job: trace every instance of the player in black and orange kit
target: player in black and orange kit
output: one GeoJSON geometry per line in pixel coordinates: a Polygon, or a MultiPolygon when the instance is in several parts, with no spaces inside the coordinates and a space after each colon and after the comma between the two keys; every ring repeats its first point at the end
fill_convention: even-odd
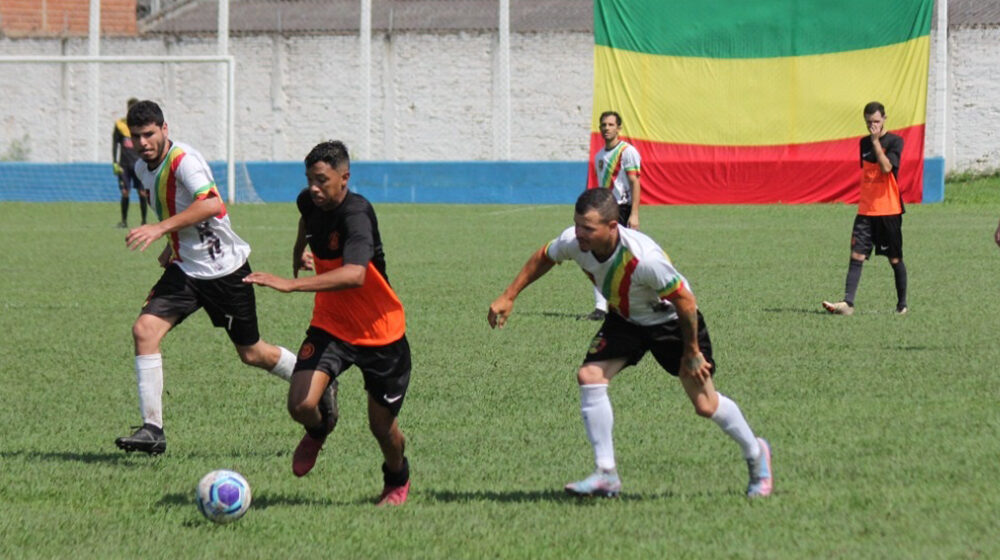
{"type": "Polygon", "coordinates": [[[377,220],[371,204],[362,196],[349,191],[350,163],[346,147],[340,141],[328,141],[315,146],[305,159],[307,186],[296,199],[301,216],[293,253],[293,279],[256,271],[243,280],[285,292],[316,292],[313,316],[305,339],[300,348],[287,401],[291,416],[307,429],[293,457],[293,473],[300,477],[311,471],[320,450],[337,421],[337,406],[328,414],[320,402],[329,384],[337,384],[337,376],[354,364],[362,371],[368,399],[369,426],[386,460],[382,466],[385,485],[376,505],[401,505],[407,498],[409,487],[409,465],[404,453],[405,438],[396,420],[407,391],[411,366],[410,350],[405,334],[404,308],[389,283],[377,220]],[[307,243],[312,251],[316,275],[299,278],[298,271],[308,268],[302,257],[307,243]]]}
{"type": "Polygon", "coordinates": [[[869,134],[860,139],[859,146],[861,173],[859,205],[852,232],[850,261],[845,286],[844,300],[837,302],[823,301],[822,305],[830,314],[851,315],[854,311],[854,302],[860,279],[863,265],[874,249],[875,255],[886,255],[893,269],[897,298],[896,314],[908,313],[907,296],[907,270],[903,261],[902,216],[905,211],[897,181],[904,139],[885,128],[885,108],[880,102],[870,102],[863,108],[863,114],[869,134]]]}
{"type": "MultiPolygon", "coordinates": [[[[133,145],[130,130],[126,122],[126,117],[116,120],[112,135],[112,150],[113,172],[117,176],[121,197],[120,201],[121,215],[121,220],[116,226],[120,228],[126,228],[130,194],[131,187],[135,187],[139,197],[141,216],[141,224],[146,224],[148,200],[148,192],[135,174],[134,167],[138,157],[133,145]]],[[[139,101],[135,98],[131,98],[126,102],[129,109],[139,101]]]]}

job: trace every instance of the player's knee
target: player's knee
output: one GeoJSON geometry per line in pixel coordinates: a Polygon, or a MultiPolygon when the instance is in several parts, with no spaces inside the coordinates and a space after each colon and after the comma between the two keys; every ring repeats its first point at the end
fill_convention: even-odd
{"type": "Polygon", "coordinates": [[[402,441],[403,437],[396,424],[395,421],[386,422],[382,419],[369,418],[369,429],[373,436],[380,442],[393,442],[397,440],[402,441]]]}
{"type": "Polygon", "coordinates": [[[261,357],[259,353],[253,350],[242,350],[238,352],[240,358],[243,363],[247,365],[259,367],[263,367],[261,357]]]}
{"type": "Polygon", "coordinates": [[[698,416],[706,418],[711,418],[715,413],[717,408],[717,404],[709,403],[707,399],[698,399],[693,403],[694,405],[695,411],[698,416]]]}
{"type": "Polygon", "coordinates": [[[261,368],[268,369],[274,366],[273,360],[269,360],[267,354],[259,344],[251,346],[238,346],[237,351],[241,360],[244,364],[261,368]]]}
{"type": "Polygon", "coordinates": [[[316,404],[310,405],[306,400],[297,400],[289,399],[287,407],[290,416],[299,423],[306,423],[311,420],[316,408],[316,404]]]}
{"type": "Polygon", "coordinates": [[[140,317],[132,326],[132,332],[133,340],[137,343],[143,343],[156,342],[157,334],[157,330],[151,325],[140,317]]]}
{"type": "Polygon", "coordinates": [[[599,384],[605,382],[603,372],[598,368],[586,365],[579,367],[577,375],[577,380],[579,385],[599,384]]]}

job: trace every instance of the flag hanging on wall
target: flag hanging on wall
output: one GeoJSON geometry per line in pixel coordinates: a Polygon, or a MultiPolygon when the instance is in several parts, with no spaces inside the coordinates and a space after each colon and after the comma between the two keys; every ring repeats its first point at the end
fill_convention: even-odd
{"type": "Polygon", "coordinates": [[[604,145],[597,117],[605,110],[616,110],[623,118],[622,134],[641,154],[642,203],[762,203],[857,202],[860,176],[858,139],[867,133],[861,109],[870,101],[881,101],[886,106],[886,127],[905,140],[898,179],[904,202],[921,201],[927,88],[933,0],[704,0],[594,0],[594,91],[589,186],[597,185],[592,156],[604,145]]]}

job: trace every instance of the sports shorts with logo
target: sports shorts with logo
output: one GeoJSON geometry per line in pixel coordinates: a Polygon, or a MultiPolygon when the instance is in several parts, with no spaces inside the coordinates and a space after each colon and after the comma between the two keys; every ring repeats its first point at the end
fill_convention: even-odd
{"type": "Polygon", "coordinates": [[[151,292],[140,314],[149,314],[163,318],[178,317],[175,326],[200,308],[204,308],[215,327],[225,328],[228,336],[235,345],[251,346],[260,340],[257,318],[253,285],[245,283],[241,280],[252,272],[249,263],[245,262],[241,267],[229,275],[213,279],[198,279],[187,276],[175,263],[169,264],[151,292]]]}
{"type": "MultiPolygon", "coordinates": [[[[626,358],[626,367],[637,364],[643,357],[647,351],[651,352],[659,364],[672,375],[677,376],[680,370],[680,361],[684,352],[683,337],[679,322],[675,320],[652,326],[642,326],[629,322],[616,313],[612,312],[607,314],[604,322],[592,341],[583,362],[588,363],[621,358],[626,358]]],[[[716,370],[709,334],[702,315],[698,310],[698,343],[705,360],[712,364],[712,375],[716,370]]]]}
{"type": "Polygon", "coordinates": [[[875,255],[884,255],[889,258],[902,258],[902,214],[874,216],[857,215],[853,224],[851,246],[852,252],[869,256],[874,248],[875,255]]]}
{"type": "Polygon", "coordinates": [[[395,342],[381,346],[361,346],[348,343],[316,327],[310,327],[299,350],[295,371],[321,371],[328,374],[334,381],[342,373],[353,365],[357,365],[363,376],[366,390],[376,402],[389,409],[394,416],[398,415],[406,395],[410,377],[411,363],[410,349],[405,335],[395,342]]]}

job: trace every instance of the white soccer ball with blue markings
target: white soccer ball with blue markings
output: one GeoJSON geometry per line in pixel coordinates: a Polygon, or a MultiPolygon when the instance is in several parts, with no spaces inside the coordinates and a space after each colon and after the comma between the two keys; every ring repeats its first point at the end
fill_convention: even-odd
{"type": "Polygon", "coordinates": [[[223,469],[210,472],[201,479],[196,490],[196,500],[199,511],[208,519],[216,523],[223,524],[237,520],[245,514],[251,503],[251,489],[245,478],[237,472],[223,469]]]}

